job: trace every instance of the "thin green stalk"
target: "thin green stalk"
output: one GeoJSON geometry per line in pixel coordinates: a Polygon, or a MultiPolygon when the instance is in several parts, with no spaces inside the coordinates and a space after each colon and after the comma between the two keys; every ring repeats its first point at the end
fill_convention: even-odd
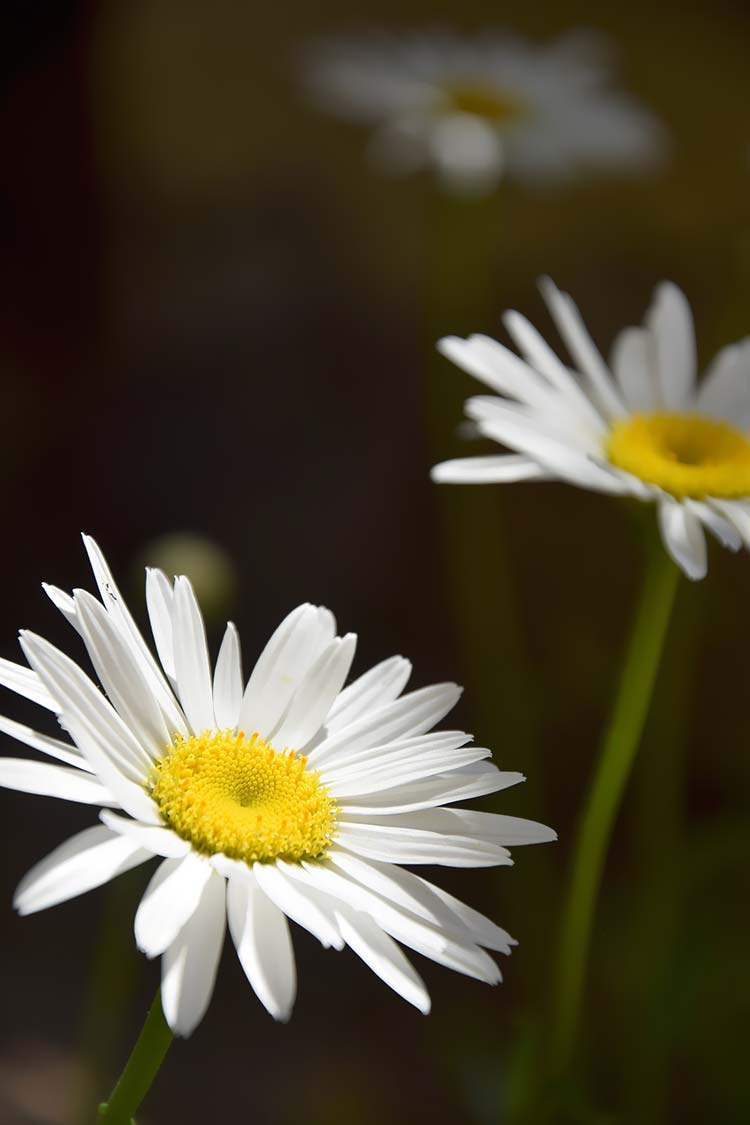
{"type": "Polygon", "coordinates": [[[655,683],[680,573],[660,544],[655,541],[651,546],[644,583],[628,646],[622,675],[610,723],[604,737],[601,753],[580,826],[567,901],[563,915],[555,1008],[552,1031],[552,1065],[554,1077],[559,1078],[567,1074],[575,1052],[581,1015],[585,975],[596,903],[612,830],[639,745],[655,683]]]}
{"type": "Polygon", "coordinates": [[[99,1106],[98,1117],[99,1125],[130,1125],[134,1120],[134,1115],[153,1083],[173,1039],[173,1035],[165,1019],[161,1003],[160,990],[157,990],[143,1027],[124,1069],[108,1101],[99,1106]]]}
{"type": "Polygon", "coordinates": [[[79,1053],[83,1064],[77,1111],[73,1119],[80,1125],[91,1125],[91,1100],[100,1088],[104,1077],[110,1074],[116,1053],[123,1016],[129,1004],[140,967],[132,937],[122,925],[122,916],[132,916],[142,891],[142,873],[134,869],[107,885],[94,943],[92,963],[83,1002],[79,1053]],[[101,1011],[107,1011],[108,1019],[102,1023],[101,1011]]]}
{"type": "Polygon", "coordinates": [[[667,1106],[670,1090],[670,1063],[681,1015],[672,1000],[677,974],[675,967],[685,897],[686,845],[685,803],[686,799],[685,743],[690,724],[702,600],[680,596],[657,695],[649,722],[644,759],[638,765],[633,783],[634,862],[637,869],[636,885],[627,916],[633,921],[626,935],[628,951],[623,954],[628,997],[623,1015],[637,1031],[630,1047],[630,1073],[623,1077],[623,1094],[630,1118],[642,1125],[654,1125],[667,1119],[667,1106]]]}

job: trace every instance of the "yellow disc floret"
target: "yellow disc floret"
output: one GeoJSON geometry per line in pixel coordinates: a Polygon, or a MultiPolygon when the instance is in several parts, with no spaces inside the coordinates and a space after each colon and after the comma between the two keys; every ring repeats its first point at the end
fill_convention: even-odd
{"type": "Polygon", "coordinates": [[[608,440],[607,452],[611,462],[645,481],[656,485],[675,496],[699,498],[705,496],[732,498],[750,496],[750,442],[747,435],[727,423],[692,414],[665,413],[634,414],[614,424],[608,440]]]}
{"type": "Polygon", "coordinates": [[[528,108],[523,102],[489,83],[467,81],[446,84],[444,90],[450,109],[454,112],[467,114],[483,118],[497,124],[504,124],[520,120],[528,115],[528,108]]]}
{"type": "Polygon", "coordinates": [[[166,824],[180,837],[190,842],[195,850],[205,854],[220,853],[250,863],[283,859],[293,863],[322,857],[332,841],[336,818],[336,804],[320,781],[317,772],[306,768],[306,758],[287,750],[279,752],[256,734],[248,738],[244,732],[221,730],[175,741],[156,765],[151,780],[151,794],[166,824]]]}

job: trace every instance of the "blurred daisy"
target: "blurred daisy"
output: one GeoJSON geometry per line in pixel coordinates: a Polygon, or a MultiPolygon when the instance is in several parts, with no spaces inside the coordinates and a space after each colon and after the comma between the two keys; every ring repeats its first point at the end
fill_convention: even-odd
{"type": "Polygon", "coordinates": [[[403,694],[411,664],[400,656],[382,662],[344,688],[355,649],[355,636],[336,637],[334,617],[324,608],[302,604],[280,623],[244,684],[237,630],[229,623],[212,673],[202,617],[189,581],[149,570],[145,589],[158,662],[138,630],[93,539],[84,539],[101,597],[45,587],[51,599],[80,634],[103,691],[67,656],[35,633],[20,633],[29,668],[2,661],[0,683],[54,713],[73,742],[57,740],[3,717],[1,730],[64,765],[5,759],[0,763],[0,783],[10,788],[102,806],[101,822],[68,840],[29,871],[16,892],[15,906],[24,915],[64,902],[155,856],[162,858],[134,918],[137,945],[150,957],[162,955],[162,1005],[174,1033],[190,1035],[208,1008],[227,923],[242,966],[259,999],[276,1019],[288,1019],[297,989],[287,918],[292,918],[327,947],[353,949],[388,985],[423,1012],[429,1011],[428,992],[396,941],[450,968],[492,984],[501,977],[486,949],[508,953],[513,940],[493,922],[399,864],[480,867],[511,863],[507,846],[554,839],[554,832],[530,821],[447,806],[515,784],[522,775],[500,772],[462,731],[427,732],[453,707],[461,691],[449,683],[403,694]]]}
{"type": "Polygon", "coordinates": [[[692,315],[684,294],[672,283],[661,283],[641,327],[626,328],[616,337],[608,367],[594,344],[571,297],[544,278],[540,286],[550,312],[580,374],[574,374],[560,360],[533,326],[517,312],[507,312],[504,322],[524,359],[489,337],[445,338],[438,345],[444,355],[489,386],[499,396],[480,396],[467,400],[466,412],[483,435],[514,451],[510,454],[453,460],[435,466],[431,475],[437,482],[472,483],[556,479],[597,491],[629,496],[656,504],[660,530],[667,552],[691,579],[701,579],[707,571],[705,528],[732,551],[750,544],[750,338],[724,348],[716,356],[699,385],[696,381],[696,348],[692,315]]]}
{"type": "Polygon", "coordinates": [[[592,34],[574,33],[548,45],[534,44],[510,34],[496,32],[469,39],[441,33],[397,37],[385,35],[323,41],[311,52],[308,70],[310,85],[322,105],[332,112],[375,126],[370,153],[379,164],[399,173],[433,165],[447,190],[479,195],[491,192],[506,173],[526,182],[566,179],[579,169],[599,167],[624,171],[651,164],[665,153],[665,137],[655,118],[627,95],[607,88],[612,68],[605,40],[592,34]]]}

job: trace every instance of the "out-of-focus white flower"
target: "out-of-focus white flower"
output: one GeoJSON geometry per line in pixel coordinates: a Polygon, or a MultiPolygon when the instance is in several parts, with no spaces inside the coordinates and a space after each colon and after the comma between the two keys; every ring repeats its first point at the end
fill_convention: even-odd
{"type": "Polygon", "coordinates": [[[62,741],[0,717],[0,730],[63,764],[0,758],[0,786],[102,807],[101,824],[82,830],[33,867],[16,891],[15,906],[25,915],[73,898],[146,861],[161,859],[135,915],[137,945],[150,957],[162,956],[162,1005],[172,1031],[189,1036],[210,1002],[227,923],[243,969],[260,1000],[275,1019],[288,1019],[296,996],[296,972],[287,919],[304,927],[326,947],[350,947],[387,985],[425,1013],[430,996],[397,942],[457,971],[494,985],[501,976],[487,949],[508,953],[514,941],[494,923],[401,864],[485,867],[511,863],[507,846],[553,840],[555,832],[529,820],[454,807],[461,802],[514,785],[523,776],[499,771],[463,731],[430,731],[455,705],[461,691],[454,683],[439,684],[403,694],[412,666],[400,655],[383,661],[344,687],[355,651],[355,636],[338,637],[331,612],[306,603],[284,618],[244,681],[237,630],[230,622],[212,671],[200,609],[188,578],[169,580],[159,569],[147,572],[147,602],[158,661],[143,639],[94,540],[84,537],[101,597],[45,587],[51,599],[80,635],[106,696],[74,661],[41,637],[24,631],[20,640],[30,668],[0,660],[0,683],[52,712],[72,741],[62,741]]]}
{"type": "Polygon", "coordinates": [[[690,579],[701,579],[708,569],[704,528],[733,551],[750,544],[750,338],[721,349],[698,385],[694,326],[687,299],[674,284],[661,283],[642,327],[625,328],[614,340],[609,368],[595,346],[572,299],[544,278],[542,293],[580,375],[565,366],[534,327],[517,312],[506,313],[505,324],[524,359],[487,336],[447,337],[438,346],[447,357],[491,388],[495,394],[468,399],[465,412],[482,434],[512,451],[507,454],[451,460],[433,467],[433,480],[451,483],[485,483],[557,479],[589,489],[655,503],[665,548],[690,579]]]}
{"type": "Polygon", "coordinates": [[[433,165],[446,189],[478,195],[490,193],[505,174],[537,183],[564,179],[583,169],[599,167],[622,171],[641,168],[661,159],[666,151],[665,135],[655,117],[627,95],[607,88],[612,69],[605,39],[591,33],[570,33],[554,43],[536,45],[510,33],[490,32],[470,39],[440,32],[399,37],[385,34],[320,41],[310,53],[307,76],[320,103],[330,111],[375,126],[370,153],[379,164],[398,173],[433,165]]]}

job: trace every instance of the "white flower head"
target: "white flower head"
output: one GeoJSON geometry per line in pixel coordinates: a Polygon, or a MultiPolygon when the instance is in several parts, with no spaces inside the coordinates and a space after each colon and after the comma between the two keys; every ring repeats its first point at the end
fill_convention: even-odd
{"type": "Polygon", "coordinates": [[[321,41],[309,54],[308,81],[320,104],[331,112],[374,126],[370,154],[384,169],[407,173],[431,165],[447,190],[478,195],[491,193],[504,175],[543,184],[566,179],[582,170],[600,168],[624,171],[650,166],[662,159],[667,149],[665,134],[656,119],[627,95],[608,88],[612,70],[606,39],[591,33],[570,33],[554,43],[538,44],[499,30],[471,38],[438,32],[410,36],[382,35],[321,41]]]}
{"type": "Polygon", "coordinates": [[[437,482],[478,483],[557,479],[593,490],[656,503],[663,545],[690,579],[704,578],[708,566],[704,528],[733,551],[750,544],[750,338],[721,349],[698,384],[694,327],[689,304],[680,289],[668,281],[658,286],[642,326],[626,328],[615,338],[608,366],[590,336],[571,297],[544,278],[541,291],[577,370],[567,368],[527,319],[516,312],[507,312],[504,322],[523,358],[487,336],[446,337],[438,345],[443,354],[491,388],[494,394],[468,399],[465,410],[483,435],[514,451],[510,454],[452,460],[433,467],[432,476],[437,482]]]}
{"type": "Polygon", "coordinates": [[[201,614],[189,580],[147,571],[147,605],[158,661],[130,615],[95,541],[83,537],[101,596],[44,588],[81,637],[101,685],[101,690],[75,662],[40,636],[22,631],[21,644],[30,667],[0,660],[0,683],[52,712],[72,741],[59,740],[2,717],[0,730],[63,764],[0,758],[0,785],[102,807],[100,824],[78,833],[31,869],[17,889],[14,905],[25,915],[73,898],[154,857],[161,858],[134,918],[136,943],[149,957],[162,956],[162,1004],[174,1033],[189,1036],[209,1005],[227,922],[238,956],[256,995],[275,1019],[288,1019],[296,994],[296,971],[287,918],[307,929],[326,947],[349,947],[396,992],[423,1012],[430,1010],[427,990],[396,941],[442,964],[491,984],[501,976],[487,949],[508,953],[513,939],[488,919],[400,864],[485,867],[511,862],[507,846],[554,839],[554,832],[528,820],[453,807],[458,802],[503,789],[524,779],[517,773],[500,772],[463,731],[429,732],[455,704],[461,690],[448,682],[403,694],[412,666],[402,657],[387,659],[344,687],[354,655],[355,636],[338,636],[331,611],[305,603],[281,622],[244,682],[237,630],[229,623],[212,672],[201,614]]]}

